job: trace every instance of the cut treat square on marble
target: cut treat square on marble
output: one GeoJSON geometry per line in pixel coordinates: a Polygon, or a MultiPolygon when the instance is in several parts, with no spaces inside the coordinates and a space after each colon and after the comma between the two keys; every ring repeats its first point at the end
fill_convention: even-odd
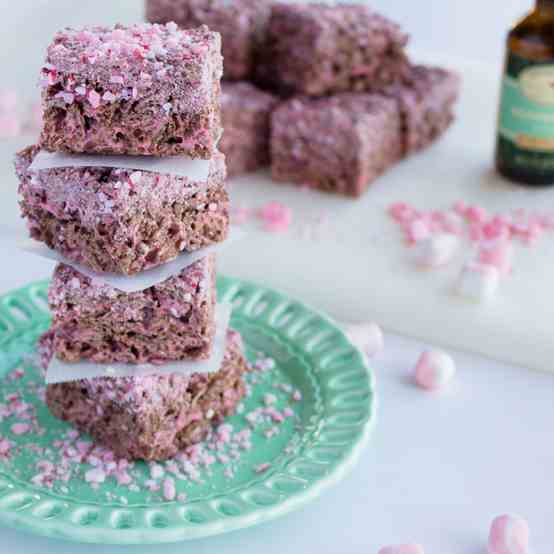
{"type": "Polygon", "coordinates": [[[376,13],[366,6],[358,4],[309,3],[276,3],[272,9],[258,73],[260,81],[271,88],[284,92],[305,94],[314,96],[347,91],[376,91],[399,79],[407,69],[408,63],[404,49],[409,39],[398,25],[376,13]]]}
{"type": "MultiPolygon", "coordinates": [[[[247,363],[243,355],[241,337],[237,332],[230,330],[227,335],[226,353],[220,370],[212,374],[205,374],[134,377],[105,377],[48,385],[46,389],[46,402],[53,415],[70,423],[83,432],[89,433],[97,443],[113,451],[117,457],[128,459],[163,460],[174,456],[181,450],[204,439],[208,434],[212,426],[221,423],[224,418],[233,414],[237,405],[246,392],[242,376],[247,369],[247,363]]],[[[52,355],[52,342],[51,333],[47,333],[41,340],[45,356],[52,355]]]]}
{"type": "Polygon", "coordinates": [[[269,149],[270,123],[271,114],[279,102],[278,98],[246,82],[223,83],[222,90],[222,117],[224,132],[219,147],[226,157],[227,170],[229,177],[253,171],[269,165],[270,158],[269,149]]]}
{"type": "Polygon", "coordinates": [[[160,364],[171,361],[207,359],[211,354],[215,332],[216,289],[215,284],[215,255],[209,255],[188,267],[175,276],[140,292],[125,293],[85,276],[68,265],[60,264],[56,267],[48,293],[49,305],[52,313],[53,345],[55,357],[66,362],[77,362],[83,360],[98,363],[147,363],[160,364]]]}
{"type": "Polygon", "coordinates": [[[273,112],[271,126],[271,172],[274,180],[288,182],[355,197],[360,196],[378,176],[400,159],[402,152],[401,123],[396,100],[379,95],[345,93],[322,99],[296,98],[282,104],[273,112]]]}
{"type": "Polygon", "coordinates": [[[153,23],[165,23],[173,21],[186,30],[205,24],[213,31],[220,32],[222,39],[222,49],[224,60],[224,79],[231,80],[240,80],[253,76],[258,53],[270,11],[271,0],[146,0],[146,18],[153,23]]]}
{"type": "Polygon", "coordinates": [[[454,120],[454,106],[459,96],[461,84],[460,78],[456,73],[437,67],[419,65],[411,67],[401,82],[386,88],[383,93],[397,100],[402,120],[404,154],[409,155],[425,148],[437,140],[449,127],[454,120]]]}
{"type": "Polygon", "coordinates": [[[210,159],[221,132],[219,104],[222,64],[220,35],[211,31],[205,26],[189,30],[180,30],[174,22],[163,25],[140,23],[128,27],[117,25],[113,27],[91,26],[80,29],[67,28],[57,33],[48,47],[46,59],[41,71],[43,122],[40,144],[46,150],[55,151],[158,156],[185,154],[195,157],[210,159]]]}
{"type": "Polygon", "coordinates": [[[16,155],[16,172],[19,178],[20,207],[32,238],[45,243],[69,259],[98,272],[110,272],[132,275],[174,259],[183,251],[193,251],[226,240],[229,227],[229,199],[225,186],[225,163],[223,154],[216,152],[210,163],[208,178],[204,181],[193,181],[185,177],[154,172],[106,167],[74,167],[34,170],[29,167],[38,151],[38,147],[29,147],[16,155]]]}

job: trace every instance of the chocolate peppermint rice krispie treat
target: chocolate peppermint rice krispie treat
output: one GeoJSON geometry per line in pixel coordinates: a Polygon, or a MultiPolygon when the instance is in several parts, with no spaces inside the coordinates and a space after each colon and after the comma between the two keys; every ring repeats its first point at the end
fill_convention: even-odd
{"type": "MultiPolygon", "coordinates": [[[[113,378],[106,377],[48,385],[46,391],[46,402],[53,415],[69,422],[82,431],[88,433],[100,444],[112,450],[117,457],[129,459],[162,460],[175,456],[180,450],[204,439],[213,425],[221,423],[224,418],[233,414],[237,405],[246,392],[241,375],[248,369],[243,355],[240,335],[234,331],[229,331],[227,337],[227,348],[221,369],[214,374],[194,374],[190,376],[179,375],[113,378]]],[[[48,333],[42,340],[43,351],[48,349],[50,338],[48,333]]]]}
{"type": "Polygon", "coordinates": [[[270,0],[146,0],[146,16],[149,21],[157,23],[175,22],[181,27],[186,29],[205,24],[213,31],[219,32],[222,37],[222,48],[224,60],[224,78],[230,80],[238,80],[247,78],[253,75],[258,52],[270,12],[270,0]]]}
{"type": "Polygon", "coordinates": [[[273,180],[291,182],[354,197],[360,196],[375,178],[400,159],[402,152],[401,123],[396,101],[379,95],[345,93],[322,99],[296,98],[280,105],[273,113],[271,129],[271,169],[273,180]]]}
{"type": "Polygon", "coordinates": [[[245,81],[235,83],[224,83],[222,87],[222,117],[224,132],[219,147],[226,157],[227,172],[231,176],[252,171],[269,165],[270,158],[269,153],[270,119],[273,110],[277,105],[279,101],[276,97],[260,90],[245,81]]]}
{"type": "Polygon", "coordinates": [[[41,76],[43,115],[43,127],[40,139],[41,148],[51,151],[160,156],[186,154],[192,157],[210,159],[221,131],[219,118],[220,82],[222,71],[220,35],[211,31],[205,26],[190,30],[180,30],[175,23],[152,25],[144,23],[126,27],[119,25],[108,27],[92,26],[77,30],[67,28],[56,34],[48,49],[41,76]]]}
{"type": "Polygon", "coordinates": [[[53,319],[52,325],[54,353],[58,359],[68,362],[88,361],[98,363],[151,363],[158,364],[180,360],[196,360],[207,359],[211,354],[215,332],[215,312],[216,300],[214,255],[210,255],[182,270],[179,274],[142,291],[126,293],[84,275],[67,265],[59,264],[56,268],[48,292],[49,304],[53,319]]]}
{"type": "Polygon", "coordinates": [[[348,91],[376,91],[398,80],[406,71],[408,64],[404,49],[408,38],[395,23],[371,11],[367,6],[358,4],[292,3],[281,3],[273,5],[259,71],[259,79],[263,84],[281,92],[299,93],[315,96],[348,91]]]}
{"type": "Polygon", "coordinates": [[[227,237],[229,222],[229,201],[225,186],[225,164],[223,155],[216,152],[212,160],[208,178],[204,181],[192,181],[186,177],[125,169],[89,167],[75,167],[34,170],[28,169],[38,151],[38,147],[29,147],[16,155],[16,172],[19,178],[20,205],[32,237],[45,243],[71,260],[82,264],[98,272],[113,272],[130,275],[161,264],[177,257],[181,251],[193,251],[205,246],[222,241],[227,237]]]}
{"type": "Polygon", "coordinates": [[[384,93],[397,100],[401,114],[403,131],[404,153],[408,155],[424,148],[431,144],[446,131],[454,119],[454,106],[458,98],[460,90],[460,79],[455,73],[438,67],[419,66],[412,66],[401,83],[396,84],[385,89],[384,93]]]}

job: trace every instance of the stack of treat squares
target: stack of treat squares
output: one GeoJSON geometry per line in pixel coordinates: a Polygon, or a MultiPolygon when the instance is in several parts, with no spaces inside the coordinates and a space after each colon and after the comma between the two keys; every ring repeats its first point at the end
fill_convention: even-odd
{"type": "Polygon", "coordinates": [[[216,304],[215,252],[229,237],[229,200],[225,185],[225,158],[216,148],[222,132],[220,89],[222,63],[220,35],[204,26],[182,31],[175,24],[153,25],[144,23],[131,26],[93,27],[59,32],[50,45],[41,75],[43,127],[38,145],[29,147],[16,155],[16,171],[20,181],[20,204],[32,238],[46,244],[42,247],[63,262],[56,267],[48,293],[53,319],[51,328],[41,339],[40,355],[46,371],[46,401],[52,413],[90,435],[118,456],[129,459],[163,460],[204,438],[212,426],[233,413],[245,391],[242,377],[247,368],[240,335],[228,327],[230,307],[216,304]]]}
{"type": "Polygon", "coordinates": [[[355,197],[360,196],[376,178],[404,158],[427,147],[443,134],[453,120],[453,108],[459,94],[460,83],[456,74],[441,68],[411,64],[406,52],[408,37],[397,24],[374,12],[364,3],[282,3],[271,0],[146,0],[146,17],[153,22],[174,21],[184,28],[205,24],[222,35],[225,64],[222,111],[225,133],[220,147],[226,155],[230,175],[237,175],[270,165],[273,181],[292,183],[355,197]]]}

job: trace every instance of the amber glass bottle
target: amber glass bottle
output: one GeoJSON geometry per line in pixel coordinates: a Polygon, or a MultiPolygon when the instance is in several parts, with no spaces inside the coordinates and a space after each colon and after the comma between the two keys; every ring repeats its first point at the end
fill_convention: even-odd
{"type": "Polygon", "coordinates": [[[507,36],[507,51],[500,104],[498,136],[496,154],[496,165],[499,172],[509,179],[532,186],[554,185],[554,0],[537,0],[535,8],[532,12],[516,24],[507,36]]]}

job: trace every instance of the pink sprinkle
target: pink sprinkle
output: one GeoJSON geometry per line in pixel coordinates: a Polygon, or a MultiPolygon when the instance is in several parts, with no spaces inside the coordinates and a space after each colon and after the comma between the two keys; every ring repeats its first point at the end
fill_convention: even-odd
{"type": "Polygon", "coordinates": [[[512,268],[513,248],[511,243],[506,240],[499,240],[497,241],[483,243],[480,247],[478,255],[478,261],[484,264],[496,267],[501,274],[509,274],[512,268]]]}
{"type": "Polygon", "coordinates": [[[287,418],[289,417],[293,417],[294,416],[294,412],[290,407],[286,407],[283,411],[283,415],[287,418]]]}
{"type": "Polygon", "coordinates": [[[264,229],[269,232],[286,232],[292,222],[292,210],[278,202],[269,202],[259,210],[259,217],[264,221],[264,229]]]}
{"type": "Polygon", "coordinates": [[[399,223],[403,223],[408,222],[418,215],[415,209],[410,206],[404,202],[398,202],[393,204],[389,208],[389,214],[393,219],[399,223]]]}
{"type": "Polygon", "coordinates": [[[168,476],[163,483],[163,491],[164,499],[168,501],[174,500],[176,496],[176,492],[174,479],[168,476]]]}
{"type": "Polygon", "coordinates": [[[403,544],[401,545],[393,545],[384,547],[380,549],[378,554],[425,554],[422,546],[418,544],[403,544]]]}
{"type": "Polygon", "coordinates": [[[11,431],[16,435],[22,435],[26,433],[30,430],[30,425],[26,423],[16,423],[11,426],[11,431]]]}
{"type": "Polygon", "coordinates": [[[3,438],[1,439],[0,440],[0,456],[4,456],[8,455],[10,450],[12,446],[12,443],[7,439],[3,438]]]}
{"type": "Polygon", "coordinates": [[[98,94],[95,90],[91,90],[88,94],[88,99],[90,103],[94,109],[98,108],[101,102],[101,98],[99,92],[98,94]]]}
{"type": "Polygon", "coordinates": [[[108,102],[113,102],[117,98],[114,94],[109,91],[106,91],[102,97],[102,99],[108,102]]]}
{"type": "Polygon", "coordinates": [[[529,547],[529,527],[527,521],[521,517],[509,515],[502,515],[493,520],[490,531],[488,545],[488,550],[489,554],[527,554],[529,547]]]}
{"type": "Polygon", "coordinates": [[[104,471],[100,468],[96,467],[89,470],[85,473],[85,481],[92,483],[101,483],[105,481],[106,475],[104,471]]]}
{"type": "Polygon", "coordinates": [[[302,395],[300,391],[299,390],[295,390],[292,395],[292,398],[293,400],[298,402],[299,401],[302,399],[302,395]]]}
{"type": "Polygon", "coordinates": [[[262,473],[266,472],[271,466],[271,463],[261,463],[254,468],[255,473],[259,474],[262,473]]]}
{"type": "Polygon", "coordinates": [[[488,216],[486,210],[479,206],[471,206],[466,209],[465,214],[468,220],[473,223],[477,223],[481,224],[485,222],[488,216]]]}
{"type": "Polygon", "coordinates": [[[415,368],[414,377],[415,383],[420,387],[429,390],[435,390],[441,388],[450,382],[454,376],[456,370],[454,362],[450,356],[444,352],[439,350],[427,351],[422,354],[415,368]]]}

